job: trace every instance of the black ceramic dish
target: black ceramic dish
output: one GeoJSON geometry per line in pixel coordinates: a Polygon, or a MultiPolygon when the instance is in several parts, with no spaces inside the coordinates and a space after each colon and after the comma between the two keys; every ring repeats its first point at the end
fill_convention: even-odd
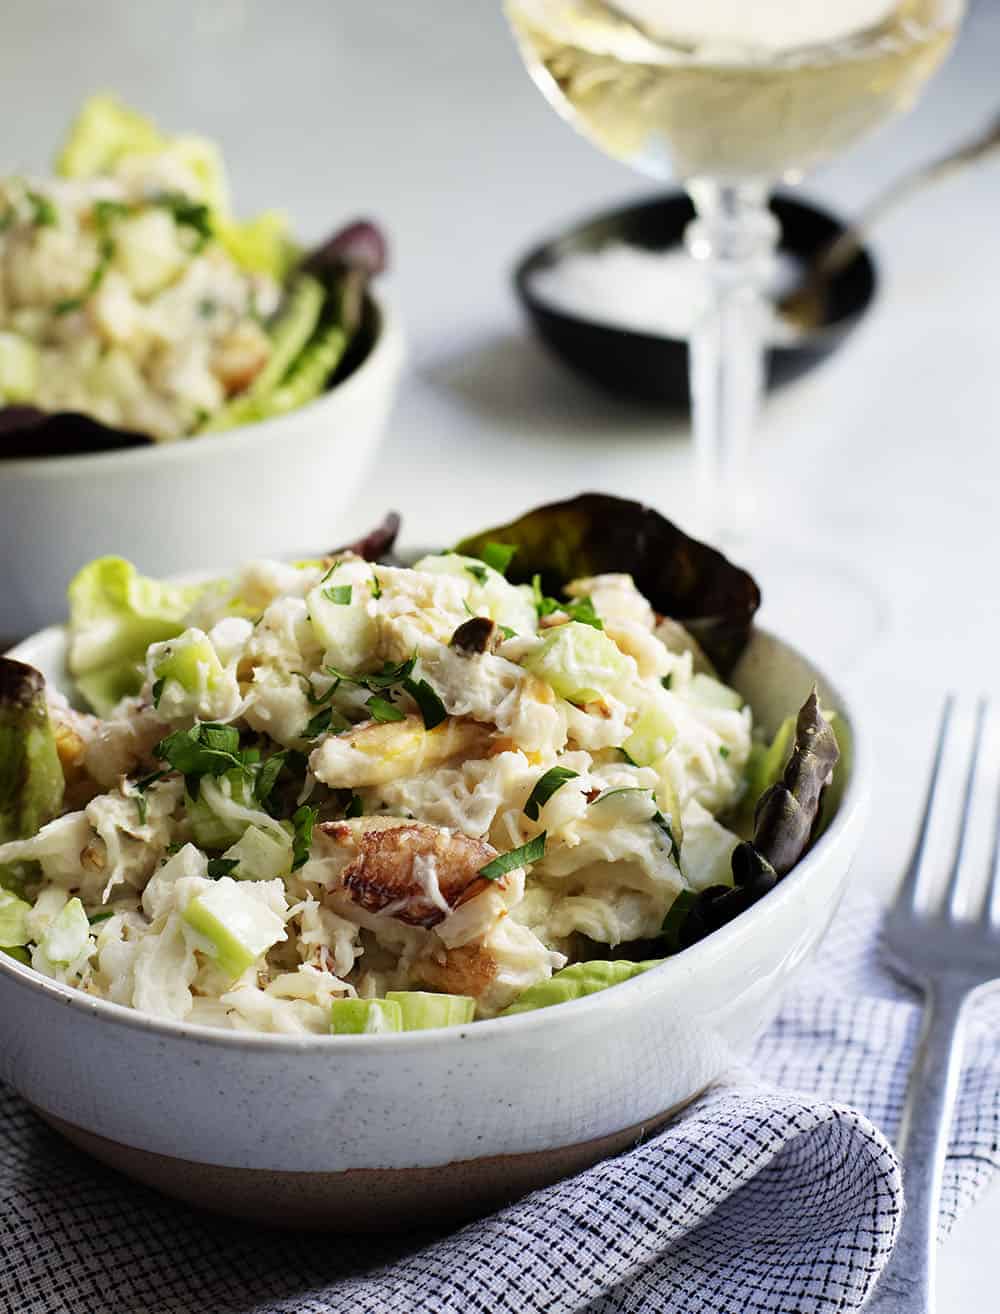
{"type": "MultiPolygon", "coordinates": [[[[552,307],[532,289],[532,274],[573,253],[596,250],[611,242],[625,242],[655,251],[677,246],[694,212],[685,194],[674,193],[612,211],[586,221],[530,251],[514,269],[514,282],[518,297],[542,340],[563,362],[584,378],[621,397],[681,407],[688,406],[688,353],[686,341],[597,323],[552,307]]],[[[768,384],[777,385],[798,377],[823,360],[845,340],[872,302],[877,283],[874,263],[868,251],[863,251],[830,281],[823,326],[790,344],[771,347],[768,364],[768,384]]],[[[829,214],[802,202],[779,196],[771,206],[782,227],[781,249],[804,263],[843,229],[844,225],[829,214]]]]}

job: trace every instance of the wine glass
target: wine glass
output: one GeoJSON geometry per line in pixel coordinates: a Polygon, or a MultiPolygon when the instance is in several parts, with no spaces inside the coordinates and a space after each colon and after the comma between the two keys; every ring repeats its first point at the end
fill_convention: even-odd
{"type": "Polygon", "coordinates": [[[750,529],[755,519],[748,453],[764,386],[765,351],[775,314],[767,292],[781,232],[767,201],[776,182],[791,182],[910,105],[949,51],[965,7],[961,0],[686,0],[506,0],[506,13],[533,79],[557,111],[605,152],[660,180],[673,175],[684,184],[696,211],[684,237],[688,253],[704,268],[707,296],[688,343],[697,493],[692,518],[700,534],[736,551],[782,596],[778,611],[794,611],[796,628],[815,634],[815,619],[801,613],[808,597],[823,592],[824,615],[831,615],[831,589],[854,622],[850,639],[856,645],[858,628],[879,627],[881,607],[863,582],[837,563],[822,563],[824,588],[815,589],[817,562],[768,550],[750,529]],[[802,589],[804,573],[815,587],[802,589]]]}

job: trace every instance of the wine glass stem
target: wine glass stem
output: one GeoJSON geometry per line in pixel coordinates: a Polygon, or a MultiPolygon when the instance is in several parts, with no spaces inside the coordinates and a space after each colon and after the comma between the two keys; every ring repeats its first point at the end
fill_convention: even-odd
{"type": "Polygon", "coordinates": [[[754,512],[748,453],[765,383],[765,351],[770,309],[765,293],[779,237],[779,225],[767,207],[767,188],[762,184],[725,184],[698,180],[687,187],[697,214],[685,232],[685,244],[691,256],[706,268],[707,299],[690,338],[690,385],[696,473],[696,514],[701,534],[714,539],[739,537],[753,522],[754,512]]]}

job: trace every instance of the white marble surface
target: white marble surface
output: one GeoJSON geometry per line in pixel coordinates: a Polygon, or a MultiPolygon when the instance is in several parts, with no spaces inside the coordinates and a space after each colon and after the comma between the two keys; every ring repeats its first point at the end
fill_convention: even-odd
{"type": "MultiPolygon", "coordinates": [[[[377,472],[357,501],[351,525],[331,527],[332,538],[364,526],[390,505],[404,510],[409,542],[439,541],[544,499],[592,487],[645,497],[683,522],[690,492],[690,443],[684,426],[595,395],[548,360],[526,333],[509,289],[509,269],[521,249],[576,217],[651,190],[579,139],[544,104],[523,73],[493,0],[449,0],[403,5],[387,0],[222,0],[154,6],[119,0],[5,0],[0,19],[0,169],[47,161],[72,107],[88,90],[108,85],[176,127],[193,127],[223,141],[241,209],[281,204],[314,236],[361,211],[375,215],[391,229],[395,254],[394,291],[408,322],[412,364],[377,472]]],[[[875,241],[883,282],[876,309],[840,355],[769,402],[756,457],[773,537],[798,541],[800,571],[825,554],[866,585],[865,626],[877,621],[877,638],[857,643],[849,612],[834,618],[823,641],[860,694],[884,765],[859,880],[887,889],[907,852],[937,702],[946,688],[974,691],[995,685],[1000,627],[997,404],[1000,397],[996,288],[1000,286],[1000,159],[941,188],[886,223],[875,241]]],[[[985,0],[974,9],[956,55],[915,112],[810,181],[808,195],[849,212],[895,172],[957,140],[996,109],[1000,11],[985,0]]],[[[995,1237],[1000,1218],[1000,1190],[966,1217],[942,1256],[941,1308],[971,1314],[997,1310],[995,1237]]],[[[793,633],[807,616],[781,597],[770,613],[793,633]]]]}

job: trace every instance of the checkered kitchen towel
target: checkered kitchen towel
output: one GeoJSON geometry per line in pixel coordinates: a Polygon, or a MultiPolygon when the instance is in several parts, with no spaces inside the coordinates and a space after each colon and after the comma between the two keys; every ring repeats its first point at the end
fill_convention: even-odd
{"type": "MultiPolygon", "coordinates": [[[[635,1149],[452,1234],[365,1239],[267,1233],[194,1213],[124,1181],[65,1146],[10,1093],[0,1089],[0,1310],[14,1314],[533,1314],[624,1314],[639,1310],[659,1314],[830,1314],[859,1308],[891,1248],[901,1208],[900,1180],[892,1151],[876,1123],[891,1137],[897,1122],[918,1023],[917,1005],[879,972],[875,951],[877,916],[869,906],[857,906],[840,916],[813,972],[796,991],[757,1050],[753,1066],[712,1090],[667,1129],[635,1149]]],[[[981,1021],[973,1037],[946,1178],[942,1234],[1000,1164],[1000,1028],[981,1021]]]]}

